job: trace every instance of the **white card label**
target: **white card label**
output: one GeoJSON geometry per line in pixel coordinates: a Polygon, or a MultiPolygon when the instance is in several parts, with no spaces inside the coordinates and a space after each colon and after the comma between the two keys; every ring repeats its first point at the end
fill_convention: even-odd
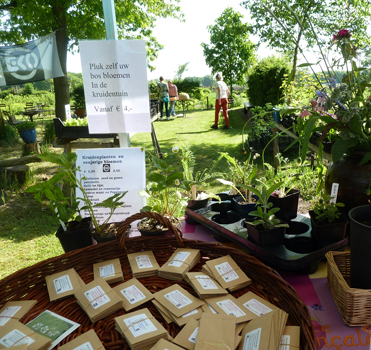
{"type": "Polygon", "coordinates": [[[166,298],[175,306],[179,309],[180,309],[190,304],[192,304],[192,301],[180,292],[181,291],[176,290],[164,295],[166,296],[164,297],[166,298]]]}
{"type": "Polygon", "coordinates": [[[330,203],[334,203],[335,204],[337,200],[337,198],[339,187],[339,183],[332,183],[331,191],[331,195],[329,196],[331,196],[330,203]]]}
{"type": "Polygon", "coordinates": [[[246,315],[232,300],[228,299],[215,303],[220,307],[221,307],[224,312],[228,315],[233,315],[237,317],[245,316],[246,315]]]}
{"type": "Polygon", "coordinates": [[[110,302],[110,298],[105,294],[103,290],[100,286],[96,286],[88,291],[84,293],[84,294],[89,301],[93,308],[96,309],[105,304],[109,302],[110,302]]]}
{"type": "Polygon", "coordinates": [[[129,330],[130,330],[134,337],[137,337],[157,330],[157,329],[153,323],[149,320],[145,314],[141,314],[125,319],[124,320],[125,324],[127,325],[129,330]]]}
{"type": "Polygon", "coordinates": [[[79,347],[77,347],[72,350],[94,350],[90,342],[87,342],[83,344],[78,346],[79,347]]]}
{"type": "Polygon", "coordinates": [[[27,336],[23,333],[20,331],[16,329],[14,329],[2,338],[0,340],[0,344],[1,344],[7,348],[17,345],[20,345],[25,344],[29,345],[35,342],[35,340],[27,336]]]}
{"type": "Polygon", "coordinates": [[[290,335],[282,335],[280,343],[279,350],[290,350],[290,335]]]}
{"type": "Polygon", "coordinates": [[[99,268],[100,277],[105,278],[111,277],[115,275],[114,265],[112,264],[108,264],[110,265],[103,266],[99,268]]]}
{"type": "Polygon", "coordinates": [[[245,337],[244,341],[243,350],[259,350],[260,341],[261,335],[261,328],[258,328],[246,334],[245,337]]]}
{"type": "Polygon", "coordinates": [[[195,276],[198,281],[203,289],[209,290],[210,289],[218,289],[218,288],[215,284],[211,279],[209,276],[201,275],[197,276],[195,276]]]}
{"type": "Polygon", "coordinates": [[[255,299],[251,299],[244,303],[243,305],[252,312],[259,317],[263,315],[273,311],[272,309],[255,299]]]}
{"type": "Polygon", "coordinates": [[[189,336],[188,341],[193,342],[191,343],[196,343],[199,329],[199,327],[197,327],[192,333],[190,337],[189,336]]]}
{"type": "Polygon", "coordinates": [[[21,306],[9,306],[11,307],[6,307],[0,314],[0,326],[2,326],[6,324],[10,319],[12,317],[21,309],[21,306]]]}
{"type": "Polygon", "coordinates": [[[73,290],[73,288],[69,275],[66,275],[62,276],[53,280],[54,286],[57,294],[60,294],[69,291],[73,290]]]}
{"type": "Polygon", "coordinates": [[[146,298],[144,294],[134,285],[133,285],[121,290],[121,292],[128,301],[132,304],[136,303],[146,298]]]}
{"type": "Polygon", "coordinates": [[[187,259],[190,254],[190,252],[178,252],[174,258],[168,265],[169,266],[181,267],[181,266],[186,259],[187,259]]]}
{"type": "Polygon", "coordinates": [[[215,267],[219,274],[221,275],[225,282],[230,282],[239,278],[238,274],[234,271],[228,262],[224,262],[224,263],[217,265],[215,265],[215,267]]]}
{"type": "Polygon", "coordinates": [[[148,255],[140,255],[135,258],[136,261],[139,269],[149,268],[153,268],[153,266],[150,260],[148,255]]]}

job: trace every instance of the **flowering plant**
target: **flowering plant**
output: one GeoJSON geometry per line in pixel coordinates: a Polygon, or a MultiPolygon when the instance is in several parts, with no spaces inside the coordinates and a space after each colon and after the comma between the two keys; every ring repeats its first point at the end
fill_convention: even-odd
{"type": "MultiPolygon", "coordinates": [[[[310,138],[313,132],[321,132],[321,144],[325,137],[331,135],[331,139],[334,143],[331,150],[332,159],[335,163],[348,151],[362,151],[366,153],[361,163],[365,163],[371,159],[371,101],[370,103],[368,76],[362,72],[366,69],[357,66],[358,49],[352,42],[349,30],[343,29],[333,36],[331,47],[335,46],[341,51],[341,58],[332,60],[332,65],[319,47],[326,71],[322,70],[322,76],[316,75],[316,95],[311,99],[310,103],[301,110],[302,123],[301,127],[302,153],[302,159],[304,159],[307,151],[310,138]],[[336,68],[342,69],[342,76],[334,69],[336,68]]],[[[313,65],[309,64],[298,65],[303,67],[313,65]]]]}

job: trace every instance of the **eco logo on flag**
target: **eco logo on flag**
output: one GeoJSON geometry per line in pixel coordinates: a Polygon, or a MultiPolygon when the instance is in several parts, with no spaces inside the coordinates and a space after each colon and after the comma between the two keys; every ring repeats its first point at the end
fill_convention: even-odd
{"type": "Polygon", "coordinates": [[[4,47],[0,47],[0,86],[22,84],[29,82],[44,80],[62,76],[64,75],[60,64],[56,43],[55,32],[39,39],[24,44],[4,47]]]}

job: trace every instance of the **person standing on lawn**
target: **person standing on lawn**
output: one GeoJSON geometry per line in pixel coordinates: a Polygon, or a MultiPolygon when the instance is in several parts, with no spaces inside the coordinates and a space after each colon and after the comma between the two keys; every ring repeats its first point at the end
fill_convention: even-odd
{"type": "Polygon", "coordinates": [[[225,120],[225,125],[222,129],[230,129],[229,122],[229,118],[227,109],[228,105],[228,97],[230,92],[226,84],[222,79],[222,75],[221,73],[217,73],[215,77],[217,84],[216,102],[215,105],[215,123],[210,127],[213,129],[218,129],[218,125],[220,109],[222,108],[223,109],[223,113],[225,120]]]}
{"type": "Polygon", "coordinates": [[[176,116],[175,112],[175,108],[176,100],[178,100],[178,93],[177,86],[170,80],[168,80],[168,84],[170,101],[170,115],[174,116],[174,117],[176,116]]]}
{"type": "Polygon", "coordinates": [[[163,118],[163,107],[165,104],[166,114],[167,120],[170,120],[170,115],[168,106],[169,104],[169,91],[168,86],[164,81],[164,80],[163,76],[160,76],[160,81],[157,86],[158,96],[159,94],[160,108],[160,119],[162,122],[163,118]]]}

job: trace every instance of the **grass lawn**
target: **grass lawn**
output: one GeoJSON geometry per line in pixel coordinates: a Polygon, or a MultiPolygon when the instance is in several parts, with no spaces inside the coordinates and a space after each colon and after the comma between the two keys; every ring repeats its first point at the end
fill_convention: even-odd
{"type": "MultiPolygon", "coordinates": [[[[43,205],[34,200],[32,196],[24,192],[24,188],[19,188],[14,184],[10,184],[5,191],[5,204],[0,206],[0,279],[20,269],[34,264],[39,261],[62,254],[63,251],[55,234],[59,224],[57,219],[51,212],[47,204],[43,205]]],[[[154,126],[162,152],[172,156],[171,150],[173,146],[183,144],[189,146],[193,152],[200,170],[210,166],[218,157],[220,152],[228,152],[232,156],[242,161],[248,157],[242,154],[242,144],[241,131],[246,119],[242,108],[236,108],[230,112],[230,124],[233,129],[225,130],[220,128],[225,125],[222,117],[219,123],[220,129],[214,130],[210,128],[214,121],[214,110],[196,111],[188,111],[185,117],[179,117],[169,121],[154,121],[154,126]]],[[[28,185],[36,181],[41,181],[55,173],[56,168],[41,162],[29,164],[31,173],[28,185]]],[[[150,133],[139,133],[131,136],[131,147],[145,147],[147,152],[154,153],[151,137],[150,133]]],[[[1,146],[0,160],[21,157],[22,143],[15,146],[1,146]]],[[[41,140],[43,127],[42,122],[38,120],[38,139],[41,140]]],[[[53,152],[63,152],[62,148],[53,148],[53,152]]],[[[265,160],[270,160],[268,155],[265,160]]],[[[227,167],[223,170],[228,172],[227,167]]]]}

